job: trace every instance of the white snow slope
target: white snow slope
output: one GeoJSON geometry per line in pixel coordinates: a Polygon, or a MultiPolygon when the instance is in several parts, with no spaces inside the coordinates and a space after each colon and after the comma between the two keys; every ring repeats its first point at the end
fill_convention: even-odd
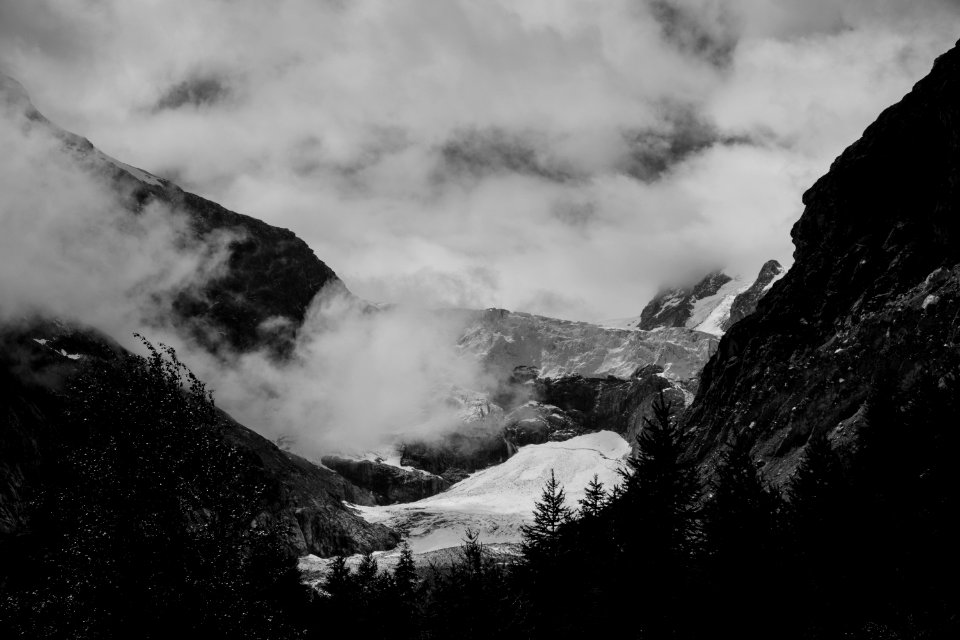
{"type": "Polygon", "coordinates": [[[607,430],[580,436],[566,441],[524,446],[505,463],[477,472],[440,494],[412,503],[373,507],[355,507],[366,520],[385,524],[399,530],[408,541],[414,553],[420,554],[460,545],[467,528],[479,531],[481,543],[518,543],[521,539],[521,526],[531,520],[534,507],[552,470],[566,492],[568,505],[575,509],[594,473],[608,490],[620,481],[618,472],[630,452],[630,444],[617,434],[607,430]]]}
{"type": "MultiPolygon", "coordinates": [[[[716,294],[699,299],[694,299],[691,315],[684,325],[686,329],[706,333],[716,337],[722,336],[724,332],[722,326],[729,317],[731,308],[736,296],[750,288],[753,282],[747,281],[740,275],[735,275],[731,280],[720,287],[716,294]]],[[[603,327],[614,328],[635,328],[640,324],[641,316],[610,320],[601,323],[603,327]]],[[[665,308],[679,304],[679,298],[666,300],[661,306],[665,308]]]]}

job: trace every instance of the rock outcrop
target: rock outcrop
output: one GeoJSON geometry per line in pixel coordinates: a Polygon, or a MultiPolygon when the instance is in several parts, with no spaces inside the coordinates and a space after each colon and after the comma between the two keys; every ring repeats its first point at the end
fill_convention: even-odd
{"type": "Polygon", "coordinates": [[[748,288],[737,295],[732,302],[727,319],[721,325],[721,329],[725,332],[734,324],[754,312],[759,301],[769,290],[777,280],[781,278],[786,271],[777,260],[770,260],[763,265],[754,283],[748,288]]]}
{"type": "Polygon", "coordinates": [[[639,317],[608,321],[609,326],[653,331],[668,328],[684,328],[706,333],[719,337],[736,322],[753,312],[758,301],[784,272],[782,266],[775,260],[770,260],[763,265],[757,278],[750,284],[739,275],[732,277],[719,271],[711,272],[694,285],[661,290],[645,307],[639,317]]]}
{"type": "Polygon", "coordinates": [[[729,290],[731,281],[736,288],[743,284],[720,271],[713,271],[693,286],[667,289],[658,293],[642,310],[637,327],[643,330],[670,327],[691,327],[690,322],[695,310],[696,303],[715,296],[725,287],[729,290]]]}
{"type": "Polygon", "coordinates": [[[696,433],[696,456],[708,461],[732,433],[747,433],[768,477],[777,482],[788,474],[812,432],[826,432],[833,438],[844,437],[862,424],[864,404],[877,377],[893,381],[901,394],[932,388],[943,394],[956,394],[960,346],[960,127],[960,47],[939,57],[930,74],[897,104],[887,109],[803,196],[805,211],[791,232],[796,247],[792,269],[759,302],[754,313],[732,326],[703,372],[698,395],[685,420],[696,433]]]}
{"type": "Polygon", "coordinates": [[[323,465],[336,472],[354,484],[372,492],[376,504],[383,505],[412,502],[437,494],[449,487],[450,483],[442,477],[414,469],[406,469],[374,460],[360,460],[344,458],[337,456],[325,456],[320,459],[323,465]]]}
{"type": "Polygon", "coordinates": [[[662,392],[676,414],[686,407],[688,394],[683,387],[663,377],[661,367],[649,366],[630,379],[606,378],[588,378],[577,376],[537,380],[536,397],[541,401],[557,407],[579,424],[585,432],[600,431],[612,431],[621,435],[633,446],[636,436],[645,424],[644,418],[652,418],[652,405],[662,392]]]}

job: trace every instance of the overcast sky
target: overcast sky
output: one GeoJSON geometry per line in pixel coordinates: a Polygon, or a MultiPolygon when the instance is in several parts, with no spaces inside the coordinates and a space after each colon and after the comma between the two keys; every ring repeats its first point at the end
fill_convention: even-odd
{"type": "Polygon", "coordinates": [[[790,227],[802,211],[801,194],[885,107],[898,100],[960,36],[960,2],[953,0],[370,0],[0,0],[0,69],[22,81],[40,110],[59,125],[88,137],[104,151],[236,210],[294,230],[360,295],[370,300],[514,309],[585,320],[636,315],[659,285],[718,266],[753,275],[768,257],[791,262],[790,227]]]}

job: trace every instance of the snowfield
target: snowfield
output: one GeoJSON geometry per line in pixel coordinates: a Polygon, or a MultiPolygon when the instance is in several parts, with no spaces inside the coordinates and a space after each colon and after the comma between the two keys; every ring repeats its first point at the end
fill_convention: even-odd
{"type": "Polygon", "coordinates": [[[400,531],[408,541],[414,553],[422,554],[460,545],[467,528],[478,530],[483,543],[518,543],[521,538],[520,527],[531,519],[534,506],[552,469],[567,493],[568,505],[574,508],[595,473],[608,489],[619,482],[619,471],[630,452],[629,442],[609,430],[580,436],[566,441],[524,446],[504,463],[475,473],[444,492],[417,502],[377,507],[354,507],[367,521],[383,523],[400,531]]]}

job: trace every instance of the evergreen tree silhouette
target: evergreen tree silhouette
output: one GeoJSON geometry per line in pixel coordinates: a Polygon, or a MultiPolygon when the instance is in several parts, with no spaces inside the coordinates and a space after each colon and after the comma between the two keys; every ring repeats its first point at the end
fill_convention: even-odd
{"type": "Polygon", "coordinates": [[[532,524],[523,526],[521,530],[523,537],[523,547],[524,553],[530,561],[544,559],[551,561],[557,560],[561,553],[560,534],[561,528],[569,522],[573,514],[571,510],[566,504],[565,490],[556,479],[554,469],[550,469],[550,477],[546,482],[539,501],[535,504],[532,524]]]}
{"type": "Polygon", "coordinates": [[[627,578],[616,589],[621,595],[622,606],[635,609],[642,629],[654,637],[669,637],[678,633],[691,618],[685,615],[687,592],[693,582],[696,555],[700,546],[699,505],[702,488],[695,466],[686,456],[686,439],[672,420],[672,407],[661,392],[652,405],[654,419],[645,418],[645,428],[637,435],[637,451],[628,461],[629,468],[623,472],[623,492],[611,506],[618,547],[628,576],[644,576],[639,584],[627,578]]]}
{"type": "Polygon", "coordinates": [[[579,508],[578,516],[582,519],[598,518],[602,512],[607,503],[608,497],[604,489],[603,483],[599,481],[598,475],[595,474],[585,489],[585,496],[578,502],[579,508]]]}

